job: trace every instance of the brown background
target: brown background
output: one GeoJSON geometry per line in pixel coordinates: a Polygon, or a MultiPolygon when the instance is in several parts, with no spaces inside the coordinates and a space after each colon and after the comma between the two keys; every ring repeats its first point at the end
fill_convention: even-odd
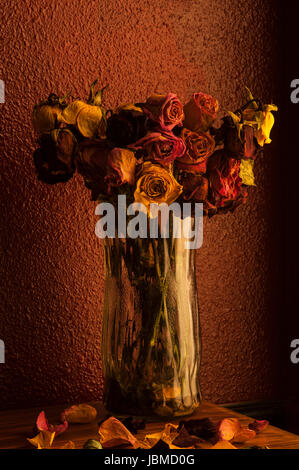
{"type": "MultiPolygon", "coordinates": [[[[280,104],[279,31],[280,19],[276,0],[251,0],[140,0],[71,0],[35,1],[1,0],[1,52],[0,75],[6,86],[6,104],[0,105],[1,169],[1,269],[0,336],[6,344],[6,365],[0,364],[0,408],[81,401],[100,398],[102,390],[100,339],[104,271],[101,242],[95,236],[95,204],[89,201],[89,194],[78,175],[69,183],[51,187],[37,181],[32,159],[35,142],[30,119],[33,105],[53,92],[61,94],[71,91],[73,96],[87,96],[90,83],[98,76],[102,85],[109,84],[105,97],[105,106],[112,107],[123,102],[143,100],[154,91],[175,91],[183,101],[188,100],[193,91],[206,91],[218,98],[224,109],[234,109],[245,101],[244,84],[265,101],[280,104]]],[[[280,119],[278,115],[272,146],[268,146],[256,166],[256,187],[251,192],[248,205],[229,215],[205,221],[203,246],[198,253],[198,288],[201,311],[203,350],[201,381],[204,398],[216,402],[231,402],[278,399],[287,392],[280,386],[285,368],[279,357],[288,362],[288,345],[280,340],[284,313],[281,309],[283,291],[281,265],[282,251],[281,222],[277,216],[280,199],[278,188],[280,119]]]]}

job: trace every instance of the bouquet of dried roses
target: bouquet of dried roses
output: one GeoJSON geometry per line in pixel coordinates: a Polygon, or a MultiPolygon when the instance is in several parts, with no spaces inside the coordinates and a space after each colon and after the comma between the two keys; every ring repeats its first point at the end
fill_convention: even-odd
{"type": "MultiPolygon", "coordinates": [[[[94,200],[111,202],[117,208],[118,196],[125,195],[128,204],[141,203],[149,216],[153,204],[202,203],[204,214],[209,216],[233,210],[246,200],[248,187],[254,185],[253,164],[265,144],[270,142],[270,132],[274,122],[272,111],[278,110],[275,105],[264,105],[248,91],[248,100],[243,106],[219,119],[219,105],[216,99],[204,93],[195,93],[187,104],[183,105],[175,94],[154,94],[143,103],[124,104],[111,111],[104,108],[102,102],[103,89],[95,92],[96,81],[91,87],[88,101],[52,95],[34,108],[33,123],[39,135],[39,147],[33,155],[39,179],[50,184],[69,181],[76,169],[82,176],[94,200]]],[[[116,236],[104,238],[105,280],[104,311],[102,333],[102,359],[105,378],[104,401],[110,412],[175,416],[192,413],[200,402],[199,373],[201,348],[195,273],[195,250],[186,250],[184,237],[174,236],[174,219],[169,219],[169,237],[150,236],[122,237],[118,230],[116,236]]]]}
{"type": "Polygon", "coordinates": [[[248,91],[248,102],[234,113],[229,112],[221,121],[217,120],[219,107],[217,99],[204,93],[194,93],[190,101],[184,106],[175,94],[153,94],[143,103],[121,105],[112,111],[103,109],[102,101],[103,89],[95,93],[96,82],[92,85],[88,102],[78,99],[67,103],[67,97],[60,98],[53,94],[34,108],[33,123],[39,135],[39,147],[34,154],[34,161],[40,180],[50,184],[69,181],[76,169],[84,178],[86,186],[92,191],[92,199],[110,199],[119,194],[126,194],[130,201],[141,202],[148,208],[151,203],[202,202],[205,214],[209,215],[233,209],[246,200],[248,187],[254,185],[253,164],[265,144],[271,142],[269,135],[274,122],[272,111],[278,110],[275,105],[264,105],[248,91]]]}

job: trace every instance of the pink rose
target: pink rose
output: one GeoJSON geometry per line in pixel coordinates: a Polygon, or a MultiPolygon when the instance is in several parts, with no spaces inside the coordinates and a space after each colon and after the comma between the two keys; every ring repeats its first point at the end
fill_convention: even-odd
{"type": "Polygon", "coordinates": [[[176,95],[172,93],[166,94],[155,94],[149,97],[146,102],[143,106],[143,111],[149,115],[150,119],[159,124],[160,128],[172,130],[176,126],[181,124],[184,118],[183,106],[180,101],[176,95]]]}

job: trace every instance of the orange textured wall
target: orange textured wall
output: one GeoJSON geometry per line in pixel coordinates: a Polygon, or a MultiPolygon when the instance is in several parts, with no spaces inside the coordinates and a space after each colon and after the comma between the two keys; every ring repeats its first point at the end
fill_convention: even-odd
{"type": "MultiPolygon", "coordinates": [[[[216,96],[225,108],[236,108],[243,100],[243,86],[247,85],[266,101],[276,100],[278,92],[278,67],[276,58],[278,21],[275,0],[163,0],[119,0],[9,1],[1,1],[1,50],[0,77],[6,84],[6,104],[0,104],[1,172],[1,233],[0,336],[6,344],[6,364],[0,364],[0,408],[100,399],[102,390],[100,340],[103,287],[103,258],[101,244],[94,234],[94,207],[79,175],[65,185],[50,187],[37,181],[32,160],[35,139],[29,118],[34,104],[52,92],[63,94],[71,90],[73,96],[86,96],[91,82],[98,76],[103,85],[109,83],[104,103],[110,108],[122,102],[141,101],[155,90],[176,92],[185,102],[193,91],[206,91],[216,96]]],[[[279,395],[279,275],[279,229],[276,220],[278,154],[277,149],[279,122],[273,134],[274,145],[266,149],[264,156],[257,164],[257,188],[252,191],[248,205],[232,214],[206,221],[203,246],[198,252],[198,280],[203,342],[202,391],[206,399],[222,402],[275,398],[279,395]]]]}

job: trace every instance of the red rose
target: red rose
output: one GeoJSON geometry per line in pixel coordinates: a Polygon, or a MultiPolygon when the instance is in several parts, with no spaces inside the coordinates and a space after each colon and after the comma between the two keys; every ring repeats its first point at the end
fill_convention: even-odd
{"type": "Polygon", "coordinates": [[[137,150],[143,150],[144,160],[152,161],[152,162],[167,166],[175,160],[180,157],[184,154],[186,149],[183,140],[180,138],[175,136],[172,132],[168,131],[163,131],[159,132],[155,132],[149,133],[147,135],[128,147],[137,150]]]}
{"type": "Polygon", "coordinates": [[[208,174],[210,189],[211,203],[218,207],[224,207],[228,204],[237,199],[241,193],[242,185],[242,181],[239,175],[240,165],[240,161],[230,157],[225,150],[219,150],[209,159],[208,166],[208,174]]]}

